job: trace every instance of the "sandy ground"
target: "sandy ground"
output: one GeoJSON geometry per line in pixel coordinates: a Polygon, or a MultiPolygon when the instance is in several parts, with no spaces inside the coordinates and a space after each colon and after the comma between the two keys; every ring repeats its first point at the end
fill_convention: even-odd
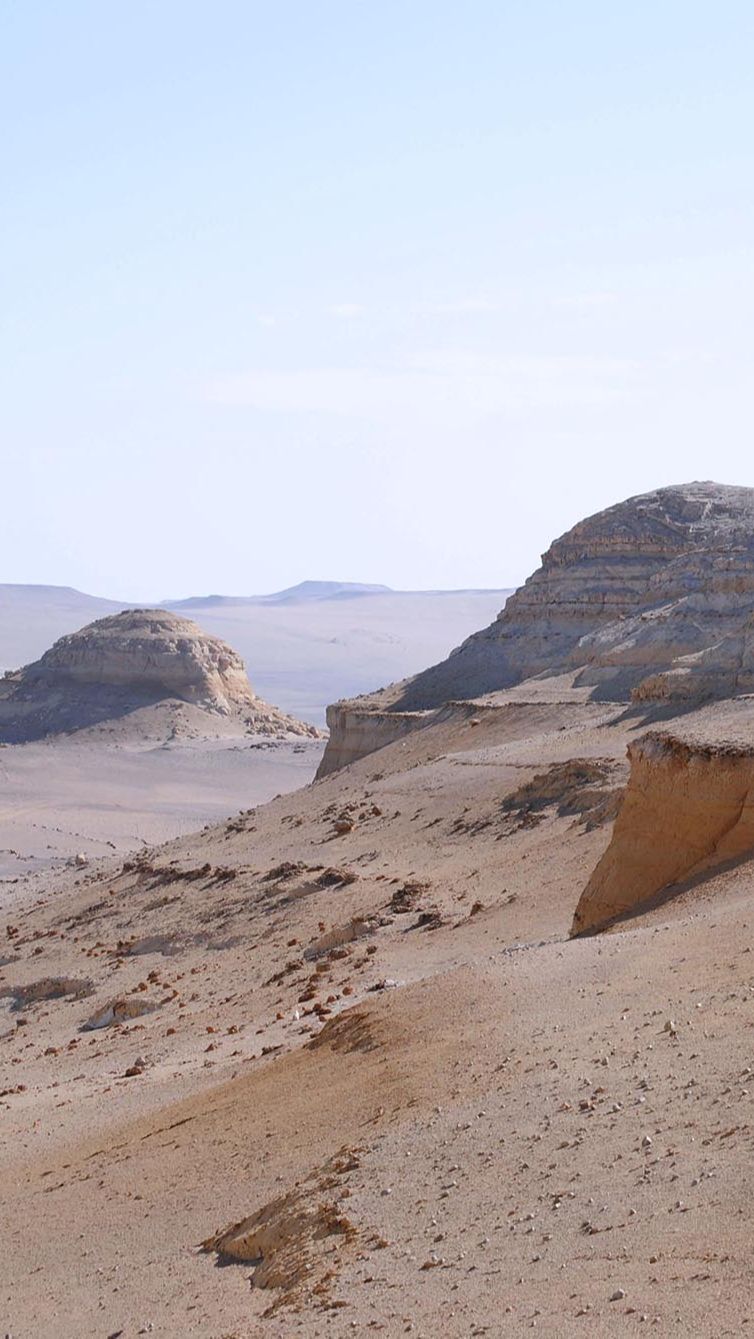
{"type": "Polygon", "coordinates": [[[324,745],[318,741],[274,741],[244,737],[179,741],[161,745],[152,741],[111,743],[83,733],[46,742],[0,747],[0,908],[19,892],[18,880],[29,874],[57,868],[80,853],[92,860],[117,852],[127,852],[192,831],[239,808],[244,809],[305,784],[313,777],[324,745]]]}
{"type": "Polygon", "coordinates": [[[326,779],[130,861],[111,857],[95,868],[35,877],[22,886],[3,933],[0,1111],[2,1126],[0,1327],[18,1339],[153,1334],[231,1339],[357,1334],[495,1336],[532,1328],[549,1336],[659,1334],[706,1336],[743,1335],[753,1323],[751,1247],[754,972],[750,950],[754,867],[744,861],[606,935],[570,942],[566,934],[581,888],[610,837],[611,822],[579,814],[580,792],[564,786],[560,804],[526,809],[516,798],[522,786],[576,758],[599,766],[608,797],[625,782],[625,742],[646,723],[620,709],[546,698],[527,706],[519,692],[498,710],[447,720],[326,779]],[[91,1033],[81,1026],[114,999],[150,1004],[152,1011],[91,1033]],[[20,988],[63,977],[66,997],[29,999],[20,988]]]}

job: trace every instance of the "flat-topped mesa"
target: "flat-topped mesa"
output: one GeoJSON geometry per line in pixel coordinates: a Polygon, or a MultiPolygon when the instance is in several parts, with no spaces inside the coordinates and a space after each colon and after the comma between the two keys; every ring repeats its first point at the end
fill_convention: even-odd
{"type": "MultiPolygon", "coordinates": [[[[367,738],[364,713],[423,713],[452,700],[472,698],[511,687],[527,679],[571,670],[594,697],[618,701],[677,692],[700,696],[727,692],[732,677],[711,673],[718,645],[725,642],[724,655],[730,657],[734,643],[754,610],[754,489],[699,482],[659,489],[624,501],[579,523],[552,544],[535,573],[511,596],[493,624],[469,638],[444,661],[404,682],[353,702],[339,703],[320,775],[334,769],[336,757],[352,755],[339,736],[348,726],[351,708],[361,714],[360,736],[367,738]],[[708,652],[704,675],[659,682],[683,657],[708,652]]],[[[373,731],[376,741],[391,733],[380,726],[373,731]]],[[[734,691],[745,691],[746,675],[734,691]]]]}
{"type": "Polygon", "coordinates": [[[287,733],[316,735],[318,731],[268,705],[252,691],[241,657],[220,639],[207,634],[194,622],[162,609],[131,609],[99,620],[58,640],[39,660],[0,679],[0,742],[18,742],[56,733],[73,731],[171,700],[217,717],[236,719],[249,732],[283,735],[287,733]]]}

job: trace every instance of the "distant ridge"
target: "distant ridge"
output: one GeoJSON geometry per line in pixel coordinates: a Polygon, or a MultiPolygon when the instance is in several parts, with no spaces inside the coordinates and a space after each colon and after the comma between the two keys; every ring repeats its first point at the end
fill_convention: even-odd
{"type": "Polygon", "coordinates": [[[396,589],[386,585],[350,582],[304,580],[296,585],[268,594],[244,595],[226,595],[218,593],[174,599],[164,599],[153,604],[144,600],[118,600],[92,595],[72,587],[48,584],[0,583],[0,612],[21,606],[25,609],[70,610],[74,609],[110,611],[139,608],[145,606],[172,610],[212,608],[243,605],[251,606],[304,604],[330,600],[353,599],[377,595],[398,597],[403,596],[483,595],[495,593],[509,593],[510,587],[478,587],[411,589],[396,589]]]}
{"type": "MultiPolygon", "coordinates": [[[[472,632],[490,622],[504,605],[508,591],[392,591],[349,582],[302,582],[300,587],[267,595],[245,597],[209,587],[207,595],[194,591],[192,600],[164,600],[161,607],[198,622],[206,632],[230,643],[252,667],[255,685],[261,696],[293,715],[321,726],[328,702],[374,690],[378,684],[401,681],[444,656],[472,632]]],[[[102,617],[151,602],[105,601],[65,587],[0,586],[0,673],[36,662],[55,641],[102,617]]]]}
{"type": "Polygon", "coordinates": [[[104,610],[118,610],[124,607],[123,603],[105,598],[93,596],[71,587],[45,584],[0,583],[0,611],[22,605],[26,608],[30,606],[65,609],[82,608],[90,610],[96,607],[104,610]]]}
{"type": "Polygon", "coordinates": [[[304,581],[294,586],[268,595],[230,596],[216,594],[161,601],[159,607],[175,610],[215,609],[234,606],[274,606],[306,604],[328,601],[350,600],[373,596],[388,596],[393,597],[486,595],[496,593],[506,595],[510,593],[510,588],[463,588],[415,590],[398,590],[385,585],[342,582],[304,581]]]}
{"type": "Polygon", "coordinates": [[[354,598],[376,594],[392,594],[391,588],[384,585],[329,581],[307,580],[280,591],[265,595],[239,596],[225,596],[217,594],[200,597],[191,597],[181,600],[166,600],[161,602],[161,607],[176,609],[219,607],[226,605],[265,605],[292,604],[343,598],[354,598]]]}

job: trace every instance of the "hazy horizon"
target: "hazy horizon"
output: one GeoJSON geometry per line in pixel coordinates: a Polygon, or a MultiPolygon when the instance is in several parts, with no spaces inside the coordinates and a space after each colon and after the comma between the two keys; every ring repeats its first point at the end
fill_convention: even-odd
{"type": "Polygon", "coordinates": [[[204,591],[277,591],[318,570],[408,589],[497,589],[521,584],[550,542],[582,517],[635,493],[696,478],[754,485],[750,357],[754,320],[753,9],[735,0],[719,12],[697,3],[611,7],[583,0],[566,7],[542,0],[524,8],[495,0],[368,7],[327,0],[318,5],[136,0],[126,8],[29,2],[0,8],[0,105],[6,130],[0,152],[3,181],[2,464],[8,507],[0,543],[0,575],[5,582],[59,584],[128,601],[150,591],[173,600],[204,591]]]}
{"type": "Polygon", "coordinates": [[[431,595],[494,594],[509,592],[515,589],[510,585],[479,587],[459,587],[416,589],[391,587],[375,583],[358,583],[347,580],[340,580],[302,578],[291,586],[274,591],[193,591],[185,595],[156,597],[149,594],[123,600],[102,591],[82,590],[71,585],[52,581],[28,582],[0,582],[0,589],[68,591],[94,599],[133,606],[140,600],[153,603],[155,607],[219,600],[230,601],[268,601],[309,586],[344,587],[344,591],[334,589],[331,595],[314,595],[311,600],[359,598],[375,595],[431,595]]]}

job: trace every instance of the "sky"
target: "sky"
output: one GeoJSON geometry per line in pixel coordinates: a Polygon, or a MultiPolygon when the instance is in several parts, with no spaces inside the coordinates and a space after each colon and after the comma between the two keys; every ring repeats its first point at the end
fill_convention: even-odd
{"type": "Polygon", "coordinates": [[[0,0],[0,476],[4,506],[0,538],[0,581],[62,584],[125,600],[273,591],[307,578],[378,582],[401,588],[509,587],[523,581],[552,539],[588,513],[655,486],[699,478],[754,485],[754,80],[754,7],[746,0],[634,0],[631,5],[582,0],[182,0],[0,0]]]}

